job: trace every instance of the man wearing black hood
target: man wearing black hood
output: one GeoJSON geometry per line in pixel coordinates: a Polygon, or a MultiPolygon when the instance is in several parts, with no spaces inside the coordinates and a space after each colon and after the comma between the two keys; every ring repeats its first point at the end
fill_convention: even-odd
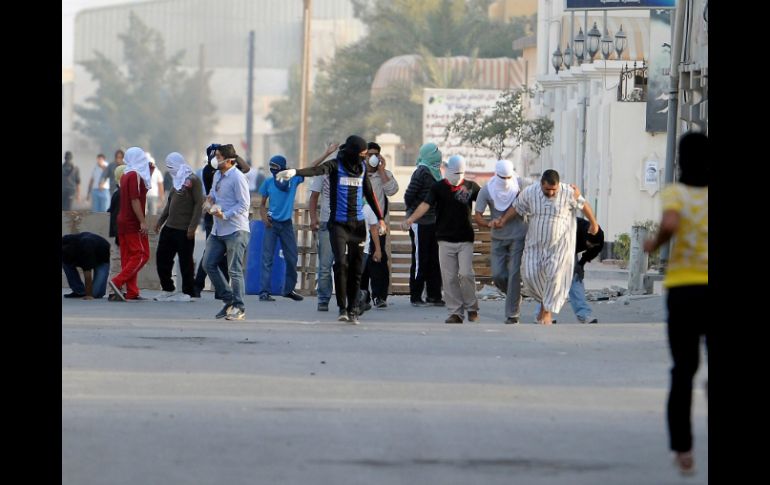
{"type": "Polygon", "coordinates": [[[362,268],[362,244],[366,237],[366,226],[363,213],[363,198],[368,202],[377,217],[382,232],[386,231],[382,211],[374,194],[366,172],[364,159],[367,151],[367,142],[359,136],[351,135],[340,148],[336,158],[325,162],[317,166],[297,170],[293,169],[285,170],[275,175],[277,180],[287,180],[296,175],[307,177],[322,175],[328,175],[330,184],[330,213],[328,225],[335,262],[333,266],[337,302],[339,309],[339,321],[348,321],[354,324],[358,324],[358,299],[362,268]]]}

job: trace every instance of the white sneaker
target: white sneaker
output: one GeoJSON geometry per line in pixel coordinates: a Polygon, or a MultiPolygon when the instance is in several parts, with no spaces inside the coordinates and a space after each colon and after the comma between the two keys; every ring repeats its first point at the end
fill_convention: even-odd
{"type": "Polygon", "coordinates": [[[182,302],[187,302],[191,301],[191,297],[187,294],[183,293],[175,293],[174,295],[167,297],[169,298],[165,301],[182,302]]]}
{"type": "Polygon", "coordinates": [[[169,292],[163,291],[162,293],[152,299],[156,300],[154,301],[169,301],[169,297],[170,298],[177,294],[175,293],[177,292],[169,292]]]}

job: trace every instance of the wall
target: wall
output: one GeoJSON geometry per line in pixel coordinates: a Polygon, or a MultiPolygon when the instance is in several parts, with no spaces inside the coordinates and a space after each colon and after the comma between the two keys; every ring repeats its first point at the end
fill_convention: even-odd
{"type": "MultiPolygon", "coordinates": [[[[114,238],[109,237],[109,213],[96,213],[85,211],[74,211],[66,212],[62,211],[62,235],[83,232],[90,232],[100,235],[109,241],[111,245],[110,278],[116,276],[120,271],[120,256],[119,247],[114,244],[114,238]]],[[[150,260],[140,271],[138,277],[138,286],[142,289],[161,290],[157,273],[155,257],[159,235],[150,230],[148,235],[150,246],[150,260]]],[[[148,227],[153,228],[157,222],[158,216],[147,216],[148,227]]],[[[68,287],[66,277],[62,269],[62,288],[68,287]]]]}
{"type": "Polygon", "coordinates": [[[604,220],[606,240],[615,240],[616,235],[623,232],[630,233],[633,222],[649,220],[658,221],[661,215],[660,192],[653,194],[642,188],[643,164],[648,157],[655,157],[659,163],[659,178],[661,187],[665,178],[663,171],[665,167],[666,133],[661,133],[654,135],[646,132],[644,123],[645,103],[611,103],[603,114],[610,117],[599,122],[608,127],[608,139],[604,141],[609,150],[610,173],[606,175],[608,180],[608,189],[604,199],[604,206],[599,208],[604,220]]]}

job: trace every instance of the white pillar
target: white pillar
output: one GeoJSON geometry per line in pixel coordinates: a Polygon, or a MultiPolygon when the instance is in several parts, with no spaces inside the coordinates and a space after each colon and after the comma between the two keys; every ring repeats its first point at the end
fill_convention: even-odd
{"type": "Polygon", "coordinates": [[[550,0],[539,0],[538,4],[537,19],[540,25],[537,31],[537,54],[538,58],[537,67],[537,77],[545,75],[549,72],[550,60],[549,41],[548,36],[549,30],[548,26],[550,18],[550,0]]]}
{"type": "Polygon", "coordinates": [[[643,244],[647,237],[648,232],[646,228],[639,226],[632,227],[631,242],[629,262],[629,294],[633,295],[646,294],[645,283],[645,276],[647,269],[648,261],[648,257],[643,248],[643,244]]]}

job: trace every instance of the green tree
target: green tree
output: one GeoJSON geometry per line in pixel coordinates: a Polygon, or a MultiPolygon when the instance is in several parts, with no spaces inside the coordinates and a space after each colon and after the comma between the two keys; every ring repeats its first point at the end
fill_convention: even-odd
{"type": "Polygon", "coordinates": [[[99,85],[94,95],[86,99],[86,105],[76,105],[75,111],[79,118],[74,127],[85,135],[93,138],[103,152],[110,152],[117,146],[139,146],[150,152],[160,161],[170,152],[190,153],[203,148],[195,144],[207,142],[215,121],[209,87],[210,73],[199,70],[189,74],[179,67],[184,50],[166,57],[164,42],[159,32],[150,28],[132,12],[127,31],[118,36],[123,44],[125,66],[121,68],[97,50],[94,59],[81,63],[99,85]]]}
{"type": "Polygon", "coordinates": [[[299,154],[299,134],[301,87],[301,72],[298,65],[293,65],[290,69],[289,74],[287,98],[278,100],[271,103],[271,113],[266,117],[272,124],[277,136],[279,142],[284,152],[283,154],[292,166],[298,160],[299,154]]]}
{"type": "MultiPolygon", "coordinates": [[[[512,41],[527,34],[527,25],[536,26],[534,17],[519,17],[507,23],[490,20],[486,12],[491,0],[399,0],[372,2],[353,0],[356,17],[369,26],[369,33],[355,44],[338,50],[333,60],[320,65],[311,99],[308,142],[310,155],[316,149],[322,149],[328,141],[342,141],[348,134],[359,134],[369,139],[385,131],[392,131],[401,136],[407,146],[407,152],[415,153],[421,142],[422,97],[421,90],[425,87],[459,87],[460,80],[438,80],[427,75],[412,86],[421,92],[416,97],[412,89],[406,91],[395,85],[373,100],[371,93],[371,84],[380,66],[390,58],[401,55],[420,54],[429,61],[422,68],[430,70],[430,57],[467,56],[484,58],[499,57],[514,57],[521,54],[511,50],[512,41]]],[[[296,103],[296,127],[299,122],[299,104],[297,98],[296,103]]],[[[290,127],[286,124],[281,124],[280,131],[290,127]]]]}
{"type": "Polygon", "coordinates": [[[527,88],[522,88],[513,90],[507,90],[502,93],[495,106],[490,112],[485,114],[485,110],[479,108],[470,112],[457,113],[454,118],[447,126],[445,132],[445,139],[452,135],[459,136],[462,143],[467,143],[475,147],[487,149],[499,159],[506,158],[510,156],[516,148],[526,144],[538,155],[544,148],[552,143],[553,121],[546,117],[527,119],[522,98],[526,95],[533,95],[532,90],[527,88]]]}

